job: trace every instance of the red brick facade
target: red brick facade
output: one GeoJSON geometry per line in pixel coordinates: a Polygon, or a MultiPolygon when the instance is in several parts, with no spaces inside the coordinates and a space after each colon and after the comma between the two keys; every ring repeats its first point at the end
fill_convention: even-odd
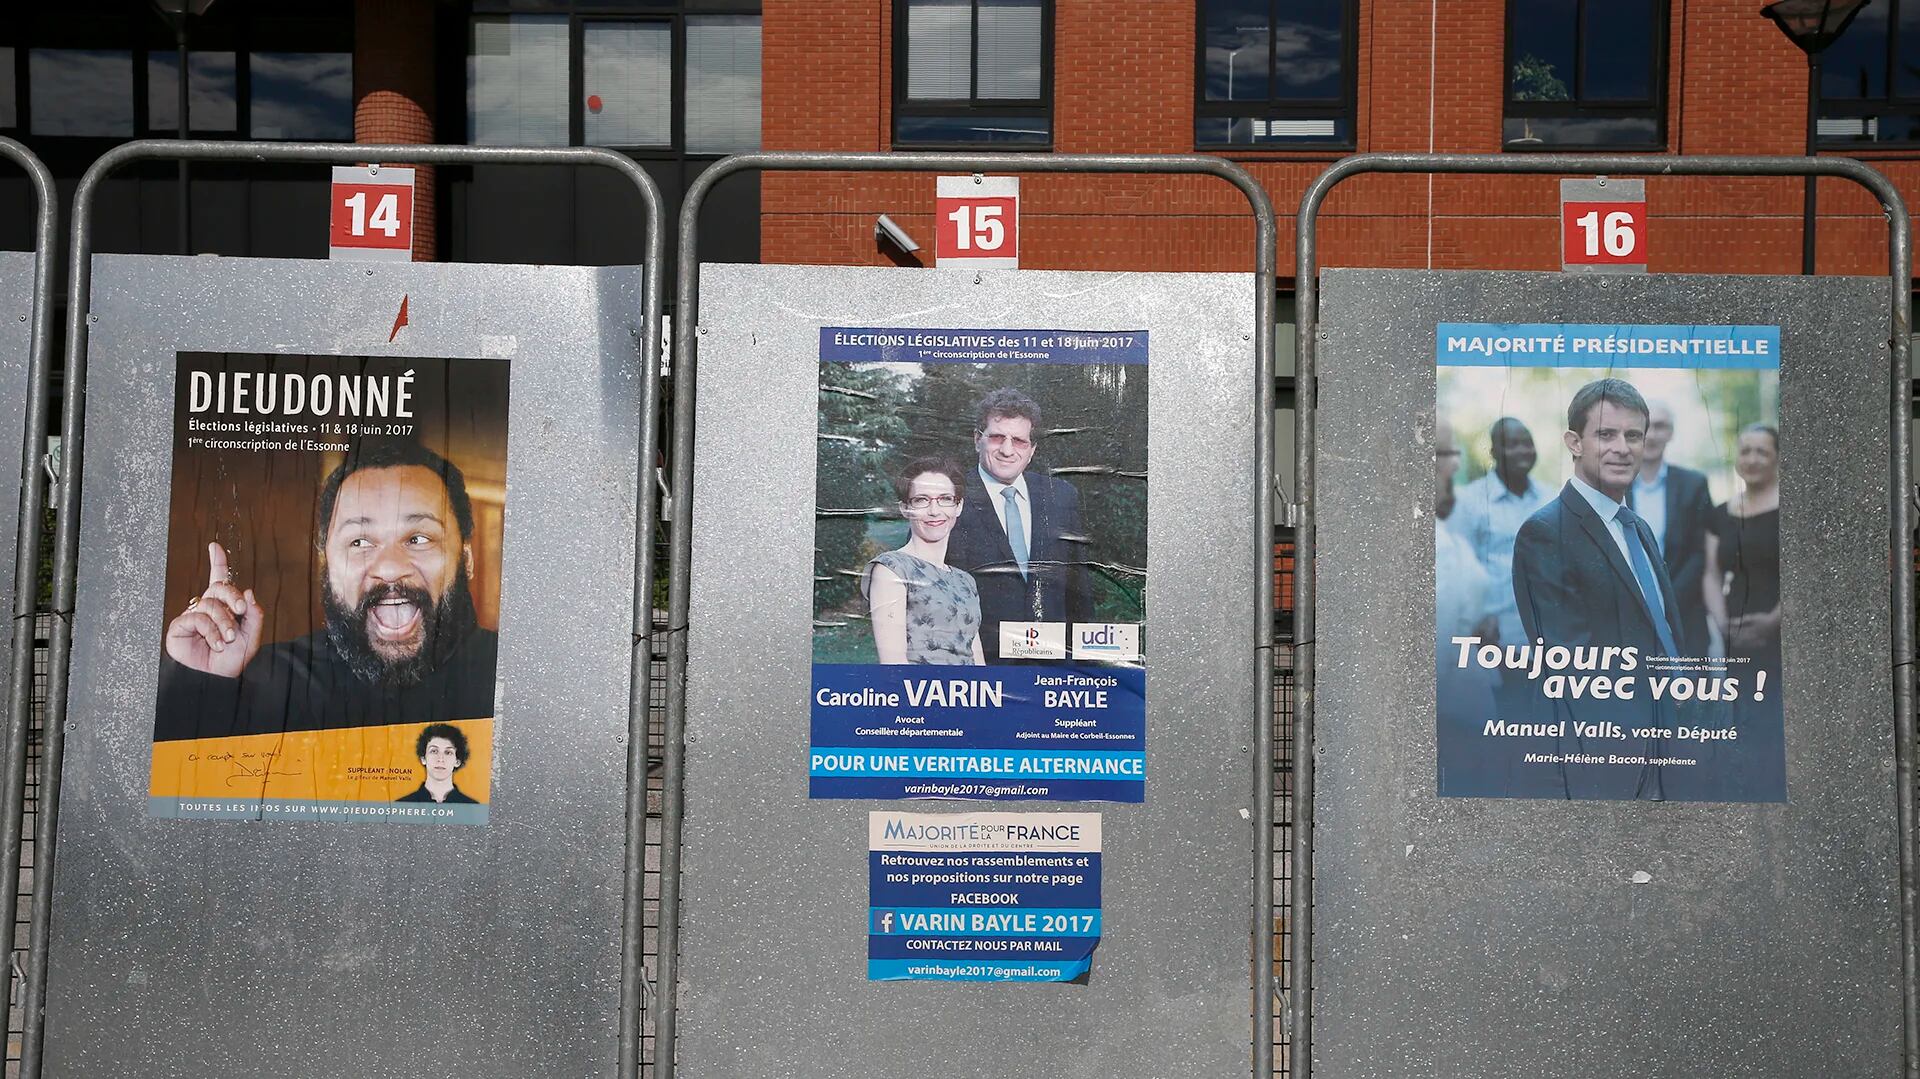
{"type": "MultiPolygon", "coordinates": [[[[354,121],[356,143],[426,144],[435,142],[434,0],[355,0],[354,121]]],[[[413,259],[417,261],[434,261],[437,250],[437,217],[433,168],[416,165],[413,259]]]]}
{"type": "MultiPolygon", "coordinates": [[[[1501,146],[1504,0],[1358,0],[1356,148],[1361,151],[1499,152],[1501,146]]],[[[1192,0],[1055,0],[1053,145],[1058,152],[1193,153],[1196,3],[1192,0]]],[[[1343,184],[1320,219],[1322,265],[1558,269],[1557,180],[1545,177],[1368,176],[1343,184]]],[[[1241,270],[1251,267],[1252,232],[1243,198],[1222,182],[1203,179],[1028,175],[1022,179],[1022,265],[1037,268],[1241,270]]],[[[1672,0],[1667,65],[1667,152],[1692,154],[1799,154],[1806,138],[1806,62],[1752,0],[1672,0]]],[[[891,0],[768,0],[764,9],[764,143],[767,149],[870,151],[890,148],[891,0]]],[[[1654,272],[1799,272],[1802,186],[1796,179],[1648,179],[1650,264],[1654,272]]],[[[762,255],[764,262],[887,264],[872,238],[874,216],[886,212],[930,249],[934,179],[930,175],[768,175],[763,186],[762,255]]],[[[1829,273],[1884,273],[1885,220],[1870,197],[1847,182],[1820,184],[1819,270],[1829,273]]],[[[1337,155],[1283,151],[1236,154],[1268,190],[1281,216],[1281,274],[1291,276],[1295,213],[1306,185],[1337,155]]],[[[1901,186],[1910,203],[1920,200],[1920,152],[1880,151],[1871,162],[1901,186]]]]}

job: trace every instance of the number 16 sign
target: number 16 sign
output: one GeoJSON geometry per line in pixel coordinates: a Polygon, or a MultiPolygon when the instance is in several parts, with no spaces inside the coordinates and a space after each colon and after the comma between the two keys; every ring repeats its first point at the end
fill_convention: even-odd
{"type": "Polygon", "coordinates": [[[1018,177],[966,176],[941,176],[937,178],[935,225],[935,257],[937,266],[983,268],[1017,268],[1019,246],[1018,177]]]}
{"type": "Polygon", "coordinates": [[[335,166],[332,171],[329,241],[329,259],[408,261],[412,258],[414,173],[412,168],[374,166],[335,166]]]}
{"type": "Polygon", "coordinates": [[[1647,214],[1643,180],[1598,179],[1561,179],[1563,270],[1576,272],[1645,273],[1647,268],[1647,214]]]}

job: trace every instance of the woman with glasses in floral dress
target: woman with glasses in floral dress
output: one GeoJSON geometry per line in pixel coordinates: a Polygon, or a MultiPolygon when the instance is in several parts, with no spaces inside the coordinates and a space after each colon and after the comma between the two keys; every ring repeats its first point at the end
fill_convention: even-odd
{"type": "Polygon", "coordinates": [[[866,567],[861,589],[868,600],[878,662],[959,665],[985,663],[979,634],[981,620],[978,589],[971,574],[946,564],[949,537],[962,510],[966,473],[954,460],[938,457],[922,457],[909,462],[893,481],[901,512],[909,527],[909,539],[902,547],[876,556],[866,567]]]}

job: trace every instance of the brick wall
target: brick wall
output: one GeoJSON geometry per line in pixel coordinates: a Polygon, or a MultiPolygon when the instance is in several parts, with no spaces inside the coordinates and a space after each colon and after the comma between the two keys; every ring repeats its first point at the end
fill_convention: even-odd
{"type": "MultiPolygon", "coordinates": [[[[434,143],[434,0],[356,0],[354,13],[355,39],[353,78],[355,142],[359,143],[423,144],[434,143]]],[[[416,166],[413,222],[414,226],[413,260],[433,261],[437,248],[437,220],[434,175],[431,166],[416,166]]]]}
{"type": "MultiPolygon", "coordinates": [[[[1505,0],[1359,0],[1356,147],[1362,151],[1490,153],[1501,149],[1505,0]]],[[[1054,140],[1059,152],[1192,153],[1195,68],[1195,0],[1055,0],[1054,140]]],[[[1368,176],[1341,186],[1319,223],[1323,265],[1550,269],[1558,267],[1557,181],[1551,177],[1368,176]]],[[[1022,265],[1038,268],[1243,270],[1251,264],[1252,238],[1244,200],[1222,182],[1197,179],[1028,175],[1022,179],[1022,265]]],[[[1805,141],[1805,59],[1750,0],[1670,0],[1667,119],[1668,150],[1693,154],[1798,154],[1805,141]]],[[[884,150],[890,146],[891,1],[766,0],[764,20],[765,144],[769,149],[884,150]]],[[[1800,252],[1801,181],[1670,178],[1648,180],[1651,270],[1672,272],[1798,272],[1800,252]]],[[[874,217],[886,212],[930,249],[934,179],[930,175],[770,175],[763,186],[762,255],[765,262],[889,264],[871,235],[874,217]]],[[[1827,180],[1820,185],[1819,269],[1832,274],[1885,272],[1885,222],[1871,198],[1850,184],[1827,180]]],[[[1270,151],[1235,155],[1267,189],[1281,215],[1282,275],[1292,266],[1295,213],[1305,186],[1336,157],[1324,152],[1270,151]]],[[[1920,195],[1920,152],[1909,161],[1874,159],[1915,202],[1920,195]]]]}

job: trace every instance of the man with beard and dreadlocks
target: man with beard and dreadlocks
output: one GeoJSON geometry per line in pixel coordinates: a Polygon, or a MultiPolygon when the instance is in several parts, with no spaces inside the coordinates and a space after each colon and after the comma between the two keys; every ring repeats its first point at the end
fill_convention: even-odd
{"type": "Polygon", "coordinates": [[[354,447],[323,484],[315,516],[325,627],[294,640],[262,645],[265,613],[253,591],[230,580],[226,551],[217,543],[209,544],[209,585],[166,629],[155,738],[165,740],[422,723],[493,717],[498,635],[479,626],[469,585],[474,519],[464,477],[456,465],[413,441],[366,439],[354,447]]]}

